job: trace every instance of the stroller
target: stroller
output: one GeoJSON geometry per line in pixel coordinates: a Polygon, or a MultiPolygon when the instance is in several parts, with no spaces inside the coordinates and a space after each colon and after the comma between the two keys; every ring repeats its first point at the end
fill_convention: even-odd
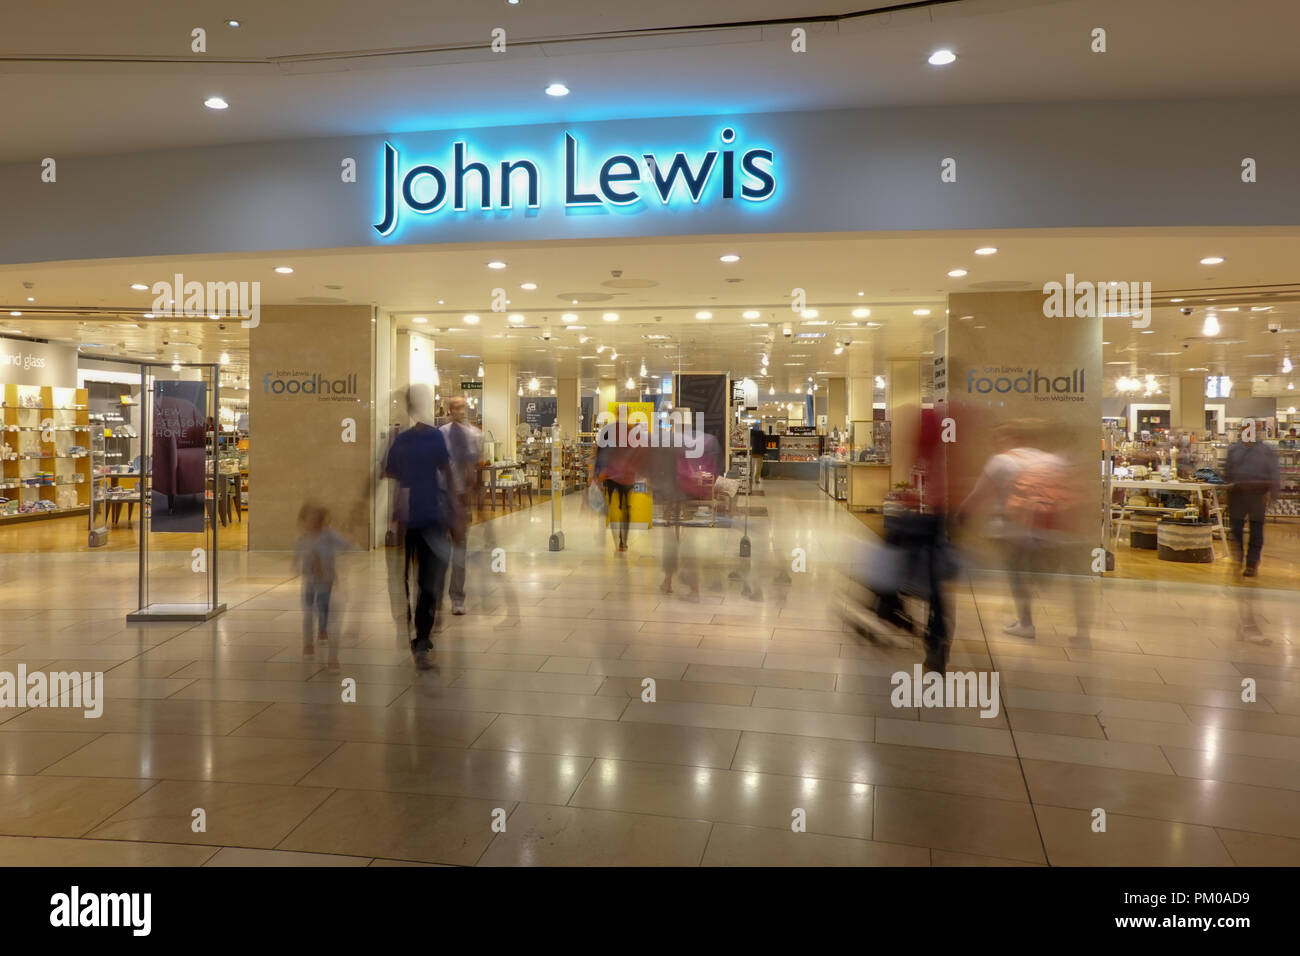
{"type": "Polygon", "coordinates": [[[903,500],[886,512],[884,545],[872,551],[857,575],[853,575],[851,590],[843,605],[843,616],[854,631],[880,647],[900,646],[889,638],[921,637],[927,646],[927,668],[943,671],[946,662],[950,631],[942,584],[956,576],[959,564],[947,534],[944,515],[926,512],[915,498],[903,500]],[[921,604],[916,613],[910,613],[907,604],[921,604]]]}

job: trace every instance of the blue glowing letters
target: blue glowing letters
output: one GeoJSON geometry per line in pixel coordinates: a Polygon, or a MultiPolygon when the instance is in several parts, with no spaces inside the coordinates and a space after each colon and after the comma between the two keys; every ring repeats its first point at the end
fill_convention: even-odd
{"type": "MultiPolygon", "coordinates": [[[[563,203],[566,208],[613,206],[629,207],[641,202],[666,208],[676,195],[696,206],[711,200],[743,200],[757,204],[771,198],[777,189],[774,151],[760,147],[739,152],[732,148],[737,135],[731,127],[721,130],[722,148],[710,149],[694,160],[680,150],[661,160],[655,152],[617,153],[592,161],[583,151],[577,138],[566,131],[563,146],[563,203]]],[[[453,142],[449,171],[427,163],[414,165],[403,171],[398,150],[388,142],[384,145],[382,219],[373,228],[385,238],[395,232],[401,207],[419,214],[430,214],[450,204],[454,212],[511,210],[519,199],[530,210],[541,208],[543,166],[529,159],[509,160],[493,165],[470,159],[466,142],[453,142]]]]}

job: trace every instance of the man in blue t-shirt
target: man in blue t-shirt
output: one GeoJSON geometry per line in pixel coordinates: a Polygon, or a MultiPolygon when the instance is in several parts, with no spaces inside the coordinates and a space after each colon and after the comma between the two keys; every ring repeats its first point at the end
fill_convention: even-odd
{"type": "Polygon", "coordinates": [[[421,669],[430,669],[429,651],[432,647],[432,632],[450,555],[450,534],[461,517],[451,505],[447,490],[455,487],[449,454],[442,434],[433,425],[432,396],[427,386],[414,385],[407,392],[408,411],[416,423],[398,435],[389,451],[385,465],[385,475],[397,481],[400,520],[405,529],[405,545],[408,556],[416,563],[418,591],[414,620],[416,635],[411,644],[416,666],[421,669]]]}

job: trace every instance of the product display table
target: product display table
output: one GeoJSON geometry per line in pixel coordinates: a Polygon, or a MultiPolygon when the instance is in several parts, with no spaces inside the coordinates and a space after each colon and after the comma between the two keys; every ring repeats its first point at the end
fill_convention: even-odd
{"type": "Polygon", "coordinates": [[[520,467],[518,462],[499,462],[492,464],[485,465],[484,469],[489,473],[489,501],[491,509],[495,512],[496,506],[496,494],[498,487],[497,476],[499,472],[512,470],[520,467]]]}
{"type": "Polygon", "coordinates": [[[1111,489],[1123,492],[1122,502],[1111,507],[1115,517],[1112,526],[1112,547],[1118,542],[1122,525],[1132,525],[1134,517],[1199,516],[1204,505],[1210,520],[1206,526],[1211,536],[1211,544],[1216,534],[1226,544],[1227,537],[1217,492],[1224,486],[1210,483],[1167,480],[1111,479],[1111,489]],[[1130,497],[1134,492],[1165,493],[1181,493],[1194,500],[1184,507],[1168,507],[1130,503],[1130,497]]]}

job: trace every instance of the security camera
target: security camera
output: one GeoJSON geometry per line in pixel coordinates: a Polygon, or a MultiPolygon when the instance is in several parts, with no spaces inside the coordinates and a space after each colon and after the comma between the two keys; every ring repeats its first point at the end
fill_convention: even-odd
{"type": "Polygon", "coordinates": [[[1190,307],[1181,307],[1179,310],[1180,314],[1187,316],[1193,314],[1193,309],[1190,307]]]}
{"type": "Polygon", "coordinates": [[[1268,331],[1271,333],[1278,333],[1282,330],[1282,325],[1280,321],[1270,321],[1268,324],[1268,331]]]}
{"type": "Polygon", "coordinates": [[[219,323],[218,328],[223,331],[226,329],[226,325],[223,323],[219,323]]]}
{"type": "Polygon", "coordinates": [[[1187,343],[1183,343],[1182,347],[1185,349],[1189,349],[1191,344],[1187,343]]]}
{"type": "Polygon", "coordinates": [[[164,341],[163,339],[161,344],[165,346],[169,344],[169,340],[164,339],[164,341]]]}

